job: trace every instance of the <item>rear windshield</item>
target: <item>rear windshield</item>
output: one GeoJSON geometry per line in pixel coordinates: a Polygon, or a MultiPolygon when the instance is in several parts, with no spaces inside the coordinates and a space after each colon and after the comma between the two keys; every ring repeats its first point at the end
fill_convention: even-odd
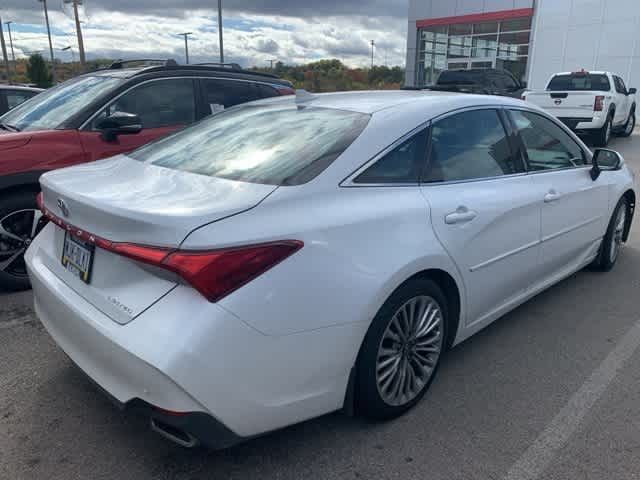
{"type": "Polygon", "coordinates": [[[440,85],[451,84],[467,84],[482,83],[483,77],[483,72],[467,71],[443,71],[440,75],[436,83],[440,85]]]}
{"type": "Polygon", "coordinates": [[[340,155],[362,132],[369,120],[369,115],[349,111],[312,107],[301,107],[290,104],[240,106],[217,114],[189,128],[139,149],[130,155],[134,159],[163,167],[232,180],[275,185],[292,185],[304,183],[315,177],[340,155]]]}
{"type": "Polygon", "coordinates": [[[594,74],[572,73],[574,74],[561,75],[557,75],[552,78],[547,88],[548,91],[587,91],[591,90],[598,91],[608,91],[611,89],[609,81],[607,76],[603,74],[594,74]]]}

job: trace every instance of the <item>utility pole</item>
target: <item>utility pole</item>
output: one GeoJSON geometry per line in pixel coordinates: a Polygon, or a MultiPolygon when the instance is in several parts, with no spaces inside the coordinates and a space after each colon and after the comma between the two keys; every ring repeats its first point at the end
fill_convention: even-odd
{"type": "Polygon", "coordinates": [[[11,25],[11,24],[15,22],[11,21],[5,22],[7,23],[6,24],[8,29],[9,38],[10,42],[10,47],[12,56],[12,60],[14,63],[14,69],[15,67],[15,56],[12,38],[11,25]]]}
{"type": "Polygon", "coordinates": [[[71,45],[68,46],[60,49],[62,51],[70,51],[72,60],[72,66],[71,70],[73,75],[75,68],[75,57],[73,49],[71,45]]]}
{"type": "Polygon", "coordinates": [[[218,0],[218,23],[219,39],[220,59],[220,63],[223,64],[224,62],[223,41],[222,18],[222,0],[218,0]]]}
{"type": "Polygon", "coordinates": [[[273,70],[273,66],[274,62],[277,62],[277,59],[272,59],[267,61],[271,62],[270,63],[270,70],[273,70]]]}
{"type": "Polygon", "coordinates": [[[373,40],[370,41],[371,47],[371,68],[375,67],[374,66],[374,53],[375,41],[373,40]]]}
{"type": "Polygon", "coordinates": [[[191,33],[193,32],[186,32],[177,34],[184,37],[185,48],[185,52],[186,64],[189,64],[189,59],[188,40],[188,36],[193,34],[191,33]]]}
{"type": "Polygon", "coordinates": [[[50,27],[49,22],[47,5],[46,0],[37,0],[43,4],[44,12],[47,30],[49,46],[51,62],[52,78],[53,84],[55,85],[57,81],[55,62],[51,37],[50,27]]]}
{"type": "Polygon", "coordinates": [[[78,6],[83,4],[84,0],[64,0],[65,4],[72,3],[75,21],[78,43],[81,71],[83,74],[86,69],[86,61],[85,54],[84,45],[81,27],[79,17],[78,10],[78,6]]]}
{"type": "Polygon", "coordinates": [[[2,28],[2,22],[0,18],[0,41],[3,57],[6,70],[7,80],[9,84],[10,82],[10,75],[9,62],[7,54],[3,31],[2,28]]]}

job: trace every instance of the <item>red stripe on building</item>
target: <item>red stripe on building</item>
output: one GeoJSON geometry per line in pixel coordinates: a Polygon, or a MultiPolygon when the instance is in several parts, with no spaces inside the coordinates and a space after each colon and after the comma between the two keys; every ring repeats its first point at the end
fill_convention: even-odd
{"type": "Polygon", "coordinates": [[[517,9],[498,11],[485,13],[446,17],[418,20],[416,23],[418,28],[422,27],[468,23],[476,23],[492,21],[500,21],[518,18],[529,17],[533,16],[534,10],[533,8],[520,8],[522,9],[517,9]]]}

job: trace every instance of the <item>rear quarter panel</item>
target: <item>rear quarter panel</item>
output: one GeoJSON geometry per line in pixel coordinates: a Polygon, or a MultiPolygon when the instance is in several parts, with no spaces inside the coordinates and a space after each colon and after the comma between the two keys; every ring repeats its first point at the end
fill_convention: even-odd
{"type": "Polygon", "coordinates": [[[446,271],[461,285],[455,267],[432,232],[428,207],[418,187],[394,187],[336,188],[328,192],[299,196],[302,187],[281,187],[255,209],[198,229],[188,236],[182,246],[187,249],[205,249],[286,239],[302,240],[305,246],[291,257],[222,300],[218,304],[266,335],[283,335],[357,322],[363,323],[363,337],[369,324],[389,295],[408,278],[424,269],[437,268],[446,271]]]}

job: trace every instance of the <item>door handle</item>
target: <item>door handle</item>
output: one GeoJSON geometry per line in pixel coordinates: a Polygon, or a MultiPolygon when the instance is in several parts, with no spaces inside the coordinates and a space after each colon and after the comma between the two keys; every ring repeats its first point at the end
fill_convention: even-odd
{"type": "Polygon", "coordinates": [[[476,218],[477,214],[475,211],[470,210],[466,207],[460,205],[456,211],[446,215],[445,218],[445,223],[450,225],[453,224],[457,224],[469,222],[476,218]]]}
{"type": "Polygon", "coordinates": [[[554,190],[550,190],[544,197],[544,202],[546,203],[550,203],[559,200],[562,196],[563,195],[559,193],[554,190]]]}

